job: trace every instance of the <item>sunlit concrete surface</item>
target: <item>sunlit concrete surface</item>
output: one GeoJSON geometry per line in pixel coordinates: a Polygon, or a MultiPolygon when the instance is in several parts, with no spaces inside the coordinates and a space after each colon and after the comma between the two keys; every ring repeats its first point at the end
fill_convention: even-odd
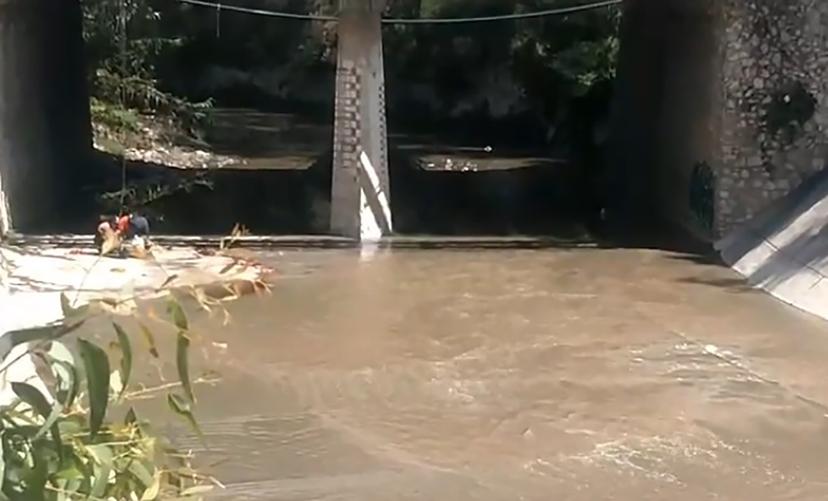
{"type": "Polygon", "coordinates": [[[738,229],[717,243],[724,259],[752,285],[766,291],[786,303],[828,320],[828,250],[828,173],[822,173],[796,190],[787,197],[769,208],[748,224],[738,229]]]}

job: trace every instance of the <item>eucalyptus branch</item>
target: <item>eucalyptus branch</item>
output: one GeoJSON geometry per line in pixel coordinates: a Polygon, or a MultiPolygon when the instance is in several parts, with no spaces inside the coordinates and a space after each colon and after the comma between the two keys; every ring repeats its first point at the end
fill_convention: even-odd
{"type": "MultiPolygon", "coordinates": [[[[158,393],[168,390],[182,387],[182,382],[171,382],[160,385],[130,392],[127,392],[124,396],[124,400],[139,400],[149,398],[158,393]]],[[[220,382],[222,378],[206,378],[202,377],[192,381],[192,384],[197,385],[214,385],[220,382]]]]}

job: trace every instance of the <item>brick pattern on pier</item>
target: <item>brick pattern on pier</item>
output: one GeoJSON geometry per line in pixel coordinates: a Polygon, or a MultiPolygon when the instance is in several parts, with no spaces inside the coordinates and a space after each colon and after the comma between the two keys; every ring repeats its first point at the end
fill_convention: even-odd
{"type": "Polygon", "coordinates": [[[360,95],[361,90],[359,70],[348,62],[344,62],[337,71],[334,125],[334,144],[333,149],[334,155],[333,160],[335,169],[340,169],[349,172],[356,180],[359,157],[359,148],[362,134],[361,125],[360,95]]]}
{"type": "Polygon", "coordinates": [[[336,80],[331,217],[331,229],[333,233],[366,241],[380,238],[392,231],[389,187],[384,75],[380,18],[379,12],[345,12],[339,24],[339,48],[336,80]],[[362,164],[363,154],[367,163],[362,164]]]}

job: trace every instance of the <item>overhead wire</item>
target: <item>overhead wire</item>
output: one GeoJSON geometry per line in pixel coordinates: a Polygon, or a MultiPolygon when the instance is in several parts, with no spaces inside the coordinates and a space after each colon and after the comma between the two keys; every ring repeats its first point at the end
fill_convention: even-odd
{"type": "Polygon", "coordinates": [[[526,19],[565,15],[584,11],[593,10],[609,7],[622,3],[624,0],[606,0],[604,1],[556,8],[530,12],[487,16],[459,18],[383,18],[382,22],[386,24],[448,24],[471,23],[488,22],[526,19]]]}
{"type": "MultiPolygon", "coordinates": [[[[474,17],[444,18],[382,18],[382,24],[454,24],[488,22],[525,19],[572,14],[585,11],[610,7],[621,4],[624,0],[605,0],[601,1],[530,12],[474,17]]],[[[340,17],[329,15],[301,14],[231,5],[204,0],[175,0],[181,3],[191,5],[261,16],[310,21],[337,22],[340,17]]]]}
{"type": "Polygon", "coordinates": [[[311,21],[324,21],[329,22],[339,20],[336,16],[305,14],[292,13],[262,9],[244,7],[202,0],[175,0],[180,3],[211,8],[219,10],[235,12],[270,17],[311,21]]]}

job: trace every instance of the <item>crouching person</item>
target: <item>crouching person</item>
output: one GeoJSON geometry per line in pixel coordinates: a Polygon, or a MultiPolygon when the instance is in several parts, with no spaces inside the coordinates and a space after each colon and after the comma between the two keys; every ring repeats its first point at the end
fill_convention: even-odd
{"type": "Polygon", "coordinates": [[[127,249],[125,249],[130,256],[144,258],[152,245],[149,239],[150,230],[148,221],[145,217],[130,212],[122,215],[117,222],[117,232],[124,239],[127,249]]]}
{"type": "Polygon", "coordinates": [[[94,245],[100,255],[106,255],[120,248],[120,238],[117,231],[117,221],[115,217],[111,216],[101,216],[98,224],[94,238],[94,245]]]}

